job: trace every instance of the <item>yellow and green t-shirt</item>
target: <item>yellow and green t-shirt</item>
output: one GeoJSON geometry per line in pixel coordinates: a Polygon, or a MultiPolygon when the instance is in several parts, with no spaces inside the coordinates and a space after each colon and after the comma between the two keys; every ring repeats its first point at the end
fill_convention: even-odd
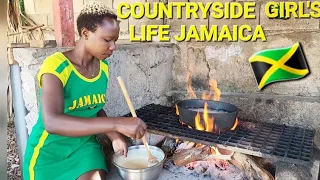
{"type": "MultiPolygon", "coordinates": [[[[24,159],[23,176],[24,180],[57,179],[75,179],[84,173],[93,169],[103,169],[107,170],[101,147],[98,143],[94,135],[82,137],[69,137],[53,134],[49,134],[44,127],[42,114],[41,101],[39,102],[39,116],[37,122],[34,126],[28,140],[24,159]]],[[[61,52],[57,52],[45,59],[41,67],[37,77],[40,89],[40,96],[42,96],[42,89],[41,78],[43,74],[48,73],[52,74],[59,78],[63,85],[64,93],[64,112],[66,115],[82,117],[96,117],[98,112],[103,108],[106,100],[106,93],[109,77],[109,66],[107,60],[101,60],[99,74],[91,79],[85,77],[78,72],[70,61],[61,52]]]]}

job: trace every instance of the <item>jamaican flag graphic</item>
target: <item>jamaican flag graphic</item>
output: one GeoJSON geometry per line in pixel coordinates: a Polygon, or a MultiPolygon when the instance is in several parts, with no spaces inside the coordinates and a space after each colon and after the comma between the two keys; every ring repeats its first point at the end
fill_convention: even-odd
{"type": "Polygon", "coordinates": [[[309,72],[304,54],[299,42],[289,47],[263,50],[257,53],[250,57],[249,61],[252,67],[258,86],[259,90],[260,90],[267,85],[273,82],[282,81],[288,80],[299,79],[306,76],[309,72]]]}

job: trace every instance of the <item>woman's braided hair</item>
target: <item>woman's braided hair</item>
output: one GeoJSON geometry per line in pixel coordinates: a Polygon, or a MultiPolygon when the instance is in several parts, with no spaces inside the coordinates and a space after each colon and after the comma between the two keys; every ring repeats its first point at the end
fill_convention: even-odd
{"type": "Polygon", "coordinates": [[[90,31],[94,32],[97,28],[97,27],[103,23],[103,20],[108,19],[114,20],[115,22],[119,23],[118,19],[117,21],[117,16],[110,8],[103,4],[97,1],[91,1],[83,7],[77,19],[77,30],[80,36],[81,36],[81,30],[82,28],[86,28],[90,31]]]}

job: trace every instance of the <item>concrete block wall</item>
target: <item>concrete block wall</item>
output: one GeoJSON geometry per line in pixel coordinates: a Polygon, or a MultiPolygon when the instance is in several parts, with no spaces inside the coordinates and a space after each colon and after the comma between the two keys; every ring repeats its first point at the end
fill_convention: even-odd
{"type": "MultiPolygon", "coordinates": [[[[207,89],[209,79],[216,79],[222,92],[222,99],[235,104],[242,110],[239,115],[241,118],[289,124],[316,128],[318,131],[319,143],[320,145],[320,123],[319,119],[320,115],[320,62],[319,58],[320,54],[318,48],[320,44],[320,19],[296,19],[292,17],[289,19],[269,19],[265,14],[264,10],[267,0],[254,0],[256,3],[255,11],[256,19],[222,19],[218,20],[210,17],[206,19],[163,19],[149,20],[145,18],[139,20],[130,18],[122,20],[121,27],[121,34],[119,39],[129,40],[129,25],[136,25],[137,27],[143,23],[148,24],[167,24],[171,25],[170,33],[171,37],[179,33],[181,25],[195,25],[198,27],[201,25],[216,25],[223,26],[242,25],[247,24],[254,28],[258,23],[264,28],[267,42],[256,41],[258,42],[193,42],[178,42],[172,41],[175,45],[173,49],[172,88],[167,93],[172,103],[185,97],[186,93],[186,83],[187,69],[190,64],[194,64],[193,79],[193,87],[199,93],[207,89]],[[306,78],[296,81],[284,82],[276,83],[269,85],[261,91],[258,90],[248,59],[254,53],[263,49],[290,46],[299,41],[304,49],[311,73],[306,78]]],[[[24,0],[27,14],[35,18],[35,20],[46,24],[53,28],[51,0],[24,0]]],[[[75,19],[86,0],[74,0],[74,5],[75,19]]],[[[99,0],[116,9],[122,0],[99,0]]],[[[158,2],[163,0],[129,0],[128,3],[141,2],[158,2]]],[[[193,2],[201,2],[194,0],[179,0],[193,2]]],[[[204,3],[217,1],[201,0],[204,3]]],[[[237,2],[244,2],[247,0],[233,0],[237,2]]],[[[177,0],[168,0],[168,2],[179,1],[177,0]]],[[[221,0],[220,2],[228,2],[228,0],[221,0]]],[[[139,28],[136,34],[140,35],[139,28]]],[[[149,52],[149,54],[154,54],[154,52],[149,52]]],[[[53,38],[53,36],[47,36],[53,38]]]]}

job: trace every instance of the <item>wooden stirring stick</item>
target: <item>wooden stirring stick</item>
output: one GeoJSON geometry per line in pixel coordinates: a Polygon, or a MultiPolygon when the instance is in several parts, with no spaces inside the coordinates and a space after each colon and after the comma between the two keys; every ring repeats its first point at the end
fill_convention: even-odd
{"type": "MultiPolygon", "coordinates": [[[[132,104],[128,93],[125,85],[121,77],[122,76],[118,76],[117,78],[120,86],[121,88],[127,103],[129,107],[131,113],[133,117],[137,117],[135,110],[132,104]]],[[[145,137],[144,135],[142,138],[142,140],[148,153],[148,162],[151,163],[157,163],[159,162],[156,157],[155,157],[152,155],[145,137]]]]}

